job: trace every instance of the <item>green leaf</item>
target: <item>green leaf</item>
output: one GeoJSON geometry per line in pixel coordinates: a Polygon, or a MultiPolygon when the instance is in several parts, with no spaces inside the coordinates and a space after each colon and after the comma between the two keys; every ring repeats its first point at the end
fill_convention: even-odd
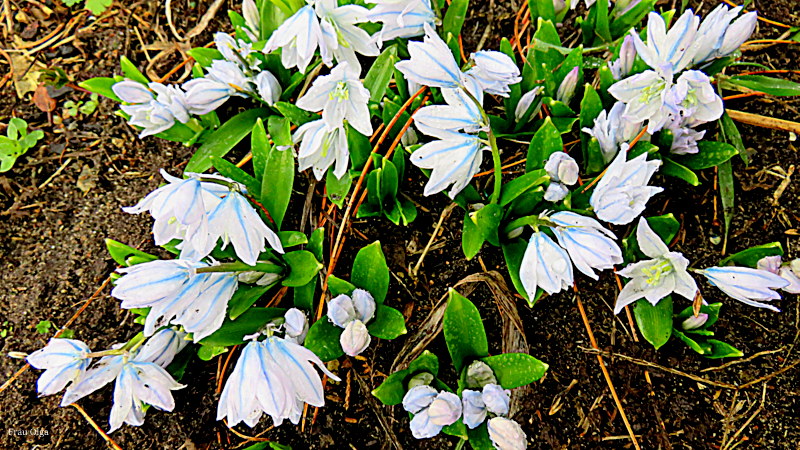
{"type": "Polygon", "coordinates": [[[529,146],[526,163],[526,172],[530,172],[543,168],[545,162],[552,153],[563,150],[563,143],[561,138],[561,134],[554,124],[550,117],[547,117],[542,125],[534,135],[529,146]]]}
{"type": "Polygon", "coordinates": [[[117,79],[106,77],[95,77],[78,83],[79,86],[89,91],[111,99],[117,102],[121,102],[121,99],[112,91],[112,86],[117,83],[117,79]]]}
{"type": "Polygon", "coordinates": [[[549,177],[544,169],[540,169],[522,175],[502,185],[501,193],[500,206],[505,207],[521,195],[531,189],[541,185],[548,181],[549,177]]]}
{"type": "Polygon", "coordinates": [[[721,341],[713,339],[708,339],[707,341],[712,347],[711,354],[705,356],[711,359],[717,359],[729,357],[740,357],[744,356],[743,352],[732,346],[731,345],[721,341]]]}
{"type": "Polygon", "coordinates": [[[85,4],[85,8],[92,12],[93,15],[98,16],[102,14],[107,8],[111,6],[113,0],[86,0],[85,4]]]}
{"type": "Polygon", "coordinates": [[[241,283],[229,302],[229,316],[231,320],[235,320],[249,308],[271,288],[275,285],[273,284],[266,286],[256,286],[241,285],[241,283]]]}
{"type": "Polygon", "coordinates": [[[783,255],[784,253],[780,242],[771,242],[773,243],[755,246],[731,255],[720,261],[719,265],[721,266],[737,264],[738,265],[755,268],[759,260],[767,256],[783,255]]]}
{"type": "Polygon", "coordinates": [[[114,261],[121,266],[129,266],[128,259],[132,256],[136,256],[146,261],[152,261],[158,259],[156,256],[140,251],[132,247],[111,239],[106,239],[105,242],[107,250],[114,261]]]}
{"type": "Polygon", "coordinates": [[[394,339],[402,335],[407,333],[404,316],[401,312],[394,308],[379,304],[376,309],[375,316],[367,325],[368,330],[371,335],[383,339],[394,339]]]}
{"type": "Polygon", "coordinates": [[[443,317],[443,331],[448,349],[457,373],[461,373],[462,369],[474,359],[481,358],[488,356],[488,344],[481,316],[473,303],[451,288],[449,292],[448,304],[443,317]]]}
{"type": "Polygon", "coordinates": [[[282,285],[292,287],[300,287],[310,282],[324,266],[317,260],[312,253],[306,250],[296,250],[298,251],[289,252],[282,256],[284,260],[290,269],[289,274],[282,280],[282,285]]]}
{"type": "Polygon", "coordinates": [[[294,125],[300,126],[306,123],[319,118],[318,114],[311,113],[300,108],[290,103],[284,102],[277,102],[272,106],[276,109],[285,117],[289,119],[294,125]]]}
{"type": "Polygon", "coordinates": [[[305,244],[308,242],[308,239],[304,233],[297,231],[280,231],[278,235],[280,239],[282,247],[285,249],[287,248],[305,244]]]}
{"type": "Polygon", "coordinates": [[[684,156],[679,158],[675,157],[677,161],[692,170],[700,170],[716,166],[727,161],[738,153],[738,150],[732,145],[726,143],[715,141],[704,141],[697,142],[699,150],[699,153],[684,156]]]}
{"type": "Polygon", "coordinates": [[[504,389],[512,389],[532,383],[542,378],[549,366],[545,363],[528,354],[520,353],[507,353],[503,354],[482,358],[482,361],[491,367],[498,382],[504,389]]]}
{"type": "Polygon", "coordinates": [[[730,226],[735,210],[735,197],[733,173],[732,164],[730,160],[723,163],[718,166],[718,179],[721,202],[723,209],[724,225],[724,241],[723,248],[727,248],[727,241],[730,230],[730,226]]]}
{"type": "Polygon", "coordinates": [[[307,247],[306,245],[306,250],[310,251],[316,257],[318,261],[323,261],[324,230],[325,231],[323,226],[314,230],[309,237],[307,247]]]}
{"type": "Polygon", "coordinates": [[[556,16],[554,8],[554,3],[550,0],[528,0],[529,7],[531,15],[531,23],[536,23],[538,18],[554,22],[556,20],[556,16]]]}
{"type": "Polygon", "coordinates": [[[529,306],[533,307],[534,299],[530,299],[520,279],[519,274],[523,257],[527,247],[527,242],[520,238],[517,238],[509,242],[501,244],[509,275],[515,288],[520,295],[528,301],[529,306]]]}
{"type": "Polygon", "coordinates": [[[122,56],[120,59],[120,64],[123,75],[127,78],[144,84],[148,84],[150,82],[126,56],[122,56]]]}
{"type": "Polygon", "coordinates": [[[719,121],[721,133],[724,141],[732,145],[736,148],[745,164],[749,164],[749,158],[740,133],[737,127],[728,114],[725,112],[719,121]]]}
{"type": "Polygon", "coordinates": [[[696,174],[692,170],[669,158],[663,158],[663,164],[660,170],[661,173],[681,179],[694,186],[699,186],[700,182],[696,174]]]}
{"type": "Polygon", "coordinates": [[[333,167],[330,167],[326,175],[326,193],[329,200],[340,208],[344,207],[343,206],[352,184],[352,179],[350,174],[346,173],[340,178],[336,177],[333,172],[333,167]]]}
{"type": "MultiPolygon", "coordinates": [[[[603,110],[603,106],[602,101],[599,95],[592,85],[587,83],[584,88],[584,94],[580,104],[579,122],[581,129],[586,128],[592,128],[595,120],[603,110]]],[[[597,140],[586,133],[581,133],[582,150],[584,158],[584,164],[588,173],[596,173],[601,171],[605,165],[605,159],[599,145],[590,145],[591,142],[597,140]]]]}
{"type": "Polygon", "coordinates": [[[605,42],[611,42],[612,40],[609,24],[609,0],[598,0],[594,7],[596,11],[595,34],[605,42]]]}
{"type": "Polygon", "coordinates": [[[198,65],[204,68],[211,66],[214,60],[220,60],[224,59],[220,51],[215,48],[210,48],[201,47],[197,48],[194,48],[188,51],[189,55],[194,58],[198,65]]]}
{"type": "Polygon", "coordinates": [[[231,320],[226,318],[221,327],[215,332],[198,342],[203,345],[220,346],[230,346],[244,343],[243,337],[255,333],[270,321],[276,318],[281,317],[285,314],[286,308],[261,308],[253,307],[238,316],[236,320],[231,320]]]}
{"type": "Polygon", "coordinates": [[[462,27],[464,23],[469,4],[469,0],[452,0],[448,7],[443,20],[442,29],[442,36],[447,36],[449,33],[456,37],[460,35],[462,27]]]}
{"type": "Polygon", "coordinates": [[[354,261],[351,276],[351,280],[352,284],[369,292],[378,304],[382,304],[386,298],[390,277],[389,270],[383,253],[381,247],[380,241],[376,241],[359,250],[354,261]]]}
{"type": "Polygon", "coordinates": [[[352,169],[360,171],[364,166],[372,151],[372,146],[368,137],[355,130],[349,123],[346,128],[348,148],[352,165],[352,169]]]}
{"type": "Polygon", "coordinates": [[[800,95],[800,84],[789,80],[778,79],[762,75],[740,75],[727,79],[728,82],[757,91],[776,96],[796,96],[800,95]]]}
{"type": "Polygon", "coordinates": [[[292,146],[293,142],[291,132],[291,122],[286,117],[270,116],[268,119],[268,125],[267,129],[271,138],[276,146],[292,146]]]}
{"type": "Polygon", "coordinates": [[[469,445],[475,450],[493,450],[496,448],[490,438],[488,433],[487,422],[485,422],[473,429],[468,429],[467,432],[469,445]]]}
{"type": "Polygon", "coordinates": [[[185,171],[188,172],[201,173],[209,169],[212,165],[211,156],[222,157],[235,147],[239,142],[251,132],[258,118],[266,116],[268,112],[265,108],[256,108],[247,110],[238,114],[227,121],[218,129],[211,134],[191,158],[186,166],[185,171]]]}
{"type": "Polygon", "coordinates": [[[316,288],[319,280],[313,279],[305,285],[293,288],[293,305],[297,308],[310,311],[313,310],[316,288]]]}
{"type": "Polygon", "coordinates": [[[693,339],[685,334],[680,330],[674,327],[672,333],[693,350],[699,354],[705,355],[711,352],[711,346],[703,341],[699,342],[693,339]]]}
{"type": "Polygon", "coordinates": [[[223,346],[205,345],[200,345],[197,352],[197,356],[204,361],[209,361],[215,357],[228,351],[227,347],[223,346]]]}
{"type": "Polygon", "coordinates": [[[442,427],[442,433],[452,436],[458,437],[462,439],[468,439],[467,429],[462,419],[458,419],[455,423],[442,427]]]}
{"type": "Polygon", "coordinates": [[[270,146],[264,125],[262,119],[258,118],[251,132],[251,146],[252,162],[255,179],[261,179],[263,184],[263,179],[268,158],[270,154],[270,146]]]}
{"type": "Polygon", "coordinates": [[[631,4],[621,2],[615,5],[612,15],[615,19],[611,22],[610,29],[611,36],[615,39],[620,37],[627,33],[635,25],[641,22],[644,17],[651,11],[653,11],[657,0],[643,0],[622,14],[617,13],[617,9],[623,10],[631,4]]]}
{"type": "Polygon", "coordinates": [[[222,158],[215,156],[210,156],[210,160],[214,168],[222,175],[244,185],[246,187],[249,194],[254,195],[261,191],[262,184],[245,171],[234,164],[222,158]]]}
{"type": "Polygon", "coordinates": [[[399,59],[397,55],[397,45],[391,45],[385,49],[375,60],[364,78],[364,85],[370,92],[370,102],[379,102],[383,97],[394,72],[394,66],[399,59]]]}
{"type": "Polygon", "coordinates": [[[342,294],[350,295],[357,287],[345,280],[339,278],[334,275],[330,275],[328,278],[328,288],[331,293],[332,297],[335,297],[342,294]]]}
{"type": "Polygon", "coordinates": [[[291,149],[279,150],[274,144],[268,151],[268,155],[264,169],[260,193],[260,201],[269,212],[278,229],[280,229],[288,207],[291,197],[295,173],[294,156],[291,149]]]}
{"type": "Polygon", "coordinates": [[[331,323],[327,316],[323,316],[321,319],[316,321],[310,328],[305,339],[304,346],[313,352],[324,361],[328,361],[336,359],[344,355],[340,342],[340,336],[344,330],[331,323]]]}
{"type": "Polygon", "coordinates": [[[673,323],[673,304],[671,296],[663,297],[654,307],[645,299],[641,299],[635,302],[633,308],[634,315],[638,326],[644,338],[654,346],[656,350],[665,344],[669,339],[672,333],[673,323]]]}
{"type": "Polygon", "coordinates": [[[499,245],[498,229],[503,216],[503,208],[499,205],[490,203],[477,211],[472,213],[466,212],[464,218],[462,240],[462,248],[467,259],[472,259],[480,250],[483,244],[487,240],[494,245],[499,245]]]}

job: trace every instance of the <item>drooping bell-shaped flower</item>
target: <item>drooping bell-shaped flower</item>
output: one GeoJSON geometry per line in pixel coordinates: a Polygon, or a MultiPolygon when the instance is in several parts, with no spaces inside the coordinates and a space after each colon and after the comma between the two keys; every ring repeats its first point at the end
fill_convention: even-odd
{"type": "Polygon", "coordinates": [[[145,413],[144,404],[148,404],[160,410],[167,411],[172,411],[176,405],[170,391],[182,388],[186,386],[177,383],[165,369],[154,363],[131,360],[122,365],[115,382],[114,401],[109,419],[110,433],[121,427],[123,423],[135,426],[143,425],[145,413]]]}
{"type": "Polygon", "coordinates": [[[37,380],[37,390],[40,396],[52,395],[64,389],[68,384],[76,381],[82,376],[88,367],[90,362],[87,356],[91,351],[86,344],[78,340],[58,338],[52,338],[45,347],[28,355],[26,360],[33,368],[45,370],[37,380]]]}
{"type": "Polygon", "coordinates": [[[297,106],[308,111],[315,112],[322,111],[323,119],[330,130],[341,126],[345,120],[364,136],[370,136],[373,130],[370,121],[370,115],[368,105],[370,94],[359,78],[359,74],[346,62],[342,62],[333,68],[329,75],[318,77],[306,94],[297,101],[297,106]]]}
{"type": "Polygon", "coordinates": [[[623,261],[621,250],[616,243],[614,234],[594,219],[568,211],[562,211],[551,215],[547,218],[556,225],[553,229],[559,243],[568,253],[572,262],[579,271],[593,279],[597,280],[598,276],[593,269],[601,270],[610,269],[623,261]]]}
{"type": "Polygon", "coordinates": [[[800,293],[800,269],[800,259],[795,259],[788,263],[782,264],[780,254],[773,256],[768,256],[761,259],[757,262],[757,268],[771,272],[780,276],[789,282],[788,286],[781,288],[786,292],[796,294],[800,293]]]}
{"type": "Polygon", "coordinates": [[[778,308],[765,302],[782,298],[775,290],[787,287],[791,283],[780,276],[765,270],[746,267],[727,266],[725,267],[712,267],[698,271],[713,285],[729,296],[748,305],[768,309],[779,312],[778,308]]]}
{"type": "Polygon", "coordinates": [[[184,349],[189,341],[185,339],[188,334],[169,327],[165,327],[158,331],[145,342],[136,354],[136,360],[143,362],[152,362],[164,368],[170,365],[176,355],[184,349]]]}
{"type": "Polygon", "coordinates": [[[555,243],[548,235],[541,231],[535,231],[530,239],[522,260],[519,275],[521,281],[531,301],[536,297],[537,287],[551,295],[571,286],[573,282],[572,264],[566,251],[555,243]]]}
{"type": "Polygon", "coordinates": [[[490,439],[497,450],[523,450],[527,448],[527,437],[518,423],[510,419],[503,417],[494,417],[488,421],[487,426],[490,439]]]}
{"type": "Polygon", "coordinates": [[[609,111],[604,110],[596,117],[592,128],[583,128],[582,131],[590,135],[597,140],[603,156],[604,162],[608,163],[612,161],[617,154],[621,145],[632,141],[640,131],[643,125],[641,122],[635,122],[628,120],[623,117],[626,106],[623,102],[617,101],[609,111]]]}
{"type": "Polygon", "coordinates": [[[382,29],[372,38],[378,40],[381,44],[396,38],[407,38],[419,36],[425,33],[424,27],[425,23],[433,27],[436,19],[436,15],[431,6],[430,0],[367,0],[368,4],[376,5],[368,11],[367,17],[370,22],[383,23],[382,29]]]}
{"type": "Polygon", "coordinates": [[[627,144],[623,144],[622,149],[608,167],[596,187],[590,198],[590,203],[598,218],[606,222],[620,225],[630,223],[643,212],[650,198],[664,189],[660,187],[648,186],[649,181],[662,162],[658,160],[647,161],[647,154],[643,154],[627,162],[627,144]]]}
{"type": "Polygon", "coordinates": [[[349,163],[349,148],[346,133],[343,126],[329,128],[326,124],[324,119],[319,119],[302,125],[295,130],[292,142],[301,144],[298,151],[298,170],[302,171],[312,167],[316,179],[321,180],[330,167],[334,166],[333,174],[338,178],[342,178],[347,171],[349,163]]]}
{"type": "Polygon", "coordinates": [[[425,37],[423,42],[412,41],[408,43],[408,51],[411,57],[409,60],[404,60],[396,63],[395,67],[404,75],[407,80],[430,87],[449,88],[457,88],[463,84],[463,75],[450,49],[445,42],[441,39],[432,26],[424,24],[425,37]]]}
{"type": "Polygon", "coordinates": [[[521,81],[520,73],[519,69],[511,58],[502,52],[481,50],[471,55],[471,59],[475,65],[467,71],[466,75],[474,78],[479,84],[482,91],[491,94],[508,97],[511,90],[510,86],[521,81]]]}
{"type": "Polygon", "coordinates": [[[618,314],[624,307],[643,297],[654,306],[663,298],[673,293],[680,295],[693,302],[698,292],[696,281],[686,272],[689,262],[680,252],[672,252],[656,233],[651,228],[645,218],[640,218],[636,232],[637,241],[640,249],[650,259],[630,264],[616,273],[622,276],[631,279],[624,287],[617,298],[613,313],[618,314]]]}
{"type": "Polygon", "coordinates": [[[569,192],[568,186],[574,185],[578,181],[579,173],[579,168],[575,160],[563,151],[559,151],[551,154],[546,163],[544,169],[550,177],[550,183],[545,193],[544,198],[546,201],[555,202],[561,201],[569,192]]]}
{"type": "Polygon", "coordinates": [[[285,322],[284,325],[285,339],[296,343],[302,345],[307,334],[309,327],[307,317],[302,311],[297,308],[290,308],[284,315],[285,322]]]}
{"type": "Polygon", "coordinates": [[[729,55],[738,49],[750,36],[754,31],[757,21],[757,12],[749,12],[734,20],[742,10],[741,6],[730,8],[726,5],[721,4],[706,16],[700,24],[696,39],[692,45],[693,58],[692,63],[696,65],[729,55]]]}
{"type": "Polygon", "coordinates": [[[185,124],[190,119],[188,106],[185,92],[179,86],[169,86],[153,82],[146,85],[132,80],[127,79],[116,83],[112,86],[112,90],[120,99],[124,103],[119,107],[122,111],[130,116],[128,120],[131,125],[142,128],[139,138],[160,133],[169,129],[173,126],[176,120],[185,124]]]}

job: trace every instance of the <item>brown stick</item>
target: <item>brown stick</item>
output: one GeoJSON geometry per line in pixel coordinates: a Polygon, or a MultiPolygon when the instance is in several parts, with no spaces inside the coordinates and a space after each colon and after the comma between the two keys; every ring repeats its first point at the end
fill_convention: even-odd
{"type": "Polygon", "coordinates": [[[745,124],[785,131],[793,132],[800,135],[800,123],[749,113],[741,111],[726,109],[727,113],[732,119],[745,124]]]}

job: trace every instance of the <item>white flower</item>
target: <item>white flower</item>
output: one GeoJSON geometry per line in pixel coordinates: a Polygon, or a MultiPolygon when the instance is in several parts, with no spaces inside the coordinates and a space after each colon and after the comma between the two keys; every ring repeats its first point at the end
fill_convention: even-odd
{"type": "Polygon", "coordinates": [[[626,35],[620,48],[619,58],[613,62],[609,62],[608,66],[612,73],[613,78],[618,81],[628,76],[628,75],[632,70],[636,55],[636,51],[632,36],[630,35],[626,35]]]}
{"type": "Polygon", "coordinates": [[[531,237],[523,257],[521,264],[519,276],[528,296],[531,301],[536,298],[537,287],[542,289],[549,294],[554,294],[572,285],[573,281],[572,265],[566,251],[560,247],[544,232],[536,231],[531,237]]]}
{"type": "Polygon", "coordinates": [[[456,422],[462,416],[462,403],[458,396],[449,392],[439,392],[427,385],[420,385],[409,390],[403,398],[403,408],[414,415],[410,425],[413,436],[417,439],[429,438],[437,435],[443,427],[456,422]]]}
{"type": "Polygon", "coordinates": [[[303,403],[318,407],[324,406],[324,392],[321,379],[313,364],[336,382],[341,380],[328,370],[319,358],[311,351],[293,342],[273,336],[261,341],[252,341],[245,346],[233,371],[227,381],[221,395],[217,412],[217,421],[227,417],[228,426],[232,427],[242,422],[251,427],[255,426],[263,414],[270,415],[274,426],[278,426],[287,418],[293,423],[298,423],[303,411],[303,403]]]}
{"type": "Polygon", "coordinates": [[[516,106],[515,111],[515,121],[520,122],[530,110],[528,121],[532,120],[535,115],[537,114],[541,107],[541,101],[540,97],[534,108],[534,101],[544,90],[544,86],[538,86],[523,94],[516,106]]]}
{"type": "Polygon", "coordinates": [[[729,9],[727,5],[721,4],[707,15],[701,23],[695,40],[692,46],[693,64],[698,64],[728,55],[736,50],[747,40],[754,30],[757,22],[757,12],[746,13],[732,23],[731,22],[742,10],[741,6],[729,9]]]}
{"type": "Polygon", "coordinates": [[[396,63],[395,67],[404,75],[407,80],[426,86],[445,88],[456,88],[463,84],[463,75],[450,49],[427,22],[424,26],[425,30],[424,43],[412,41],[408,43],[408,51],[411,57],[409,60],[404,60],[396,63]]]}
{"type": "Polygon", "coordinates": [[[372,38],[382,43],[397,38],[408,38],[425,34],[424,25],[427,24],[433,27],[436,17],[429,0],[367,0],[367,3],[376,5],[367,13],[367,18],[370,22],[383,23],[382,29],[372,38]]]}
{"type": "Polygon", "coordinates": [[[673,137],[670,152],[674,154],[691,154],[698,153],[699,149],[697,143],[705,136],[705,131],[697,131],[689,126],[693,121],[683,118],[677,117],[667,124],[665,128],[671,132],[673,137]]]}
{"type": "Polygon", "coordinates": [[[232,96],[248,97],[253,91],[253,81],[242,69],[240,64],[226,60],[214,60],[211,66],[206,69],[206,76],[202,78],[196,78],[184,83],[183,87],[186,92],[186,102],[188,109],[192,114],[203,115],[215,110],[223,104],[232,96]]]}
{"type": "Polygon", "coordinates": [[[646,298],[652,305],[656,305],[661,299],[674,292],[693,302],[698,290],[695,280],[687,273],[688,260],[679,252],[671,252],[667,246],[661,239],[650,227],[646,219],[640,218],[636,232],[637,241],[640,249],[650,259],[631,264],[616,273],[620,275],[631,279],[623,288],[616,301],[614,313],[618,314],[624,307],[642,298],[646,298]]]}
{"type": "Polygon", "coordinates": [[[33,367],[39,369],[45,369],[37,381],[37,390],[40,396],[52,395],[62,390],[68,384],[80,378],[86,370],[90,362],[87,356],[91,351],[82,341],[62,338],[52,338],[45,347],[27,356],[26,361],[33,367]]]}
{"type": "Polygon", "coordinates": [[[217,330],[223,322],[229,301],[238,286],[237,274],[224,272],[193,274],[195,269],[206,265],[181,260],[165,261],[157,260],[117,270],[126,275],[119,279],[111,295],[122,300],[121,307],[125,309],[152,307],[146,318],[144,331],[147,336],[152,335],[158,328],[170,324],[183,325],[186,331],[193,333],[193,340],[197,342],[217,330]]]}
{"type": "Polygon", "coordinates": [[[548,186],[544,194],[543,200],[551,202],[558,202],[564,199],[570,192],[568,187],[561,183],[557,182],[551,182],[548,186]]]}
{"type": "Polygon", "coordinates": [[[699,71],[689,70],[680,75],[670,93],[670,103],[679,108],[681,117],[688,118],[698,122],[710,122],[718,119],[722,116],[723,110],[722,100],[716,93],[707,75],[699,71]]]}
{"type": "Polygon", "coordinates": [[[743,267],[726,266],[728,267],[712,267],[697,271],[705,276],[708,281],[729,296],[746,304],[752,306],[764,308],[779,312],[779,308],[763,302],[782,298],[775,290],[787,287],[791,283],[778,275],[765,270],[743,267]]]}
{"type": "Polygon", "coordinates": [[[332,69],[329,75],[318,77],[306,94],[297,101],[296,105],[300,108],[313,112],[322,111],[323,120],[330,130],[341,126],[344,120],[348,121],[357,131],[369,137],[373,132],[368,105],[370,94],[359,79],[358,74],[347,62],[342,62],[332,69]]]}
{"type": "Polygon", "coordinates": [[[642,127],[642,123],[628,120],[623,117],[626,106],[623,102],[617,101],[609,111],[603,110],[595,119],[593,128],[583,128],[582,131],[590,135],[597,140],[605,163],[611,162],[617,154],[621,144],[630,142],[638,134],[642,127]]]}
{"type": "Polygon", "coordinates": [[[496,449],[501,450],[523,450],[527,448],[527,437],[517,422],[503,417],[496,417],[489,420],[487,425],[489,436],[496,449]]]}
{"type": "Polygon", "coordinates": [[[321,180],[330,166],[335,165],[333,173],[337,178],[342,178],[347,171],[349,160],[349,151],[346,133],[343,126],[329,128],[323,118],[318,120],[309,122],[297,128],[293,135],[294,144],[300,143],[298,154],[298,170],[302,171],[312,167],[316,180],[321,180]]]}
{"type": "Polygon", "coordinates": [[[157,332],[145,342],[136,354],[136,360],[143,362],[152,362],[164,368],[170,365],[176,355],[184,349],[189,341],[185,339],[187,335],[187,333],[171,328],[163,328],[157,332]]]}
{"type": "Polygon", "coordinates": [[[185,123],[190,119],[185,94],[179,86],[167,86],[160,83],[150,83],[146,86],[141,83],[126,79],[116,83],[112,87],[112,91],[125,103],[120,106],[121,110],[130,116],[128,121],[132,125],[142,128],[139,138],[160,133],[169,129],[173,126],[176,120],[185,123]]]}
{"type": "Polygon", "coordinates": [[[244,71],[258,68],[261,61],[254,56],[252,45],[242,40],[238,40],[226,33],[222,32],[216,32],[214,36],[215,45],[222,55],[224,59],[237,65],[244,71]]]}
{"type": "Polygon", "coordinates": [[[260,23],[260,12],[254,0],[243,0],[242,5],[242,15],[245,21],[246,26],[244,29],[249,38],[253,42],[259,41],[260,23]]]}
{"type": "Polygon", "coordinates": [[[284,325],[285,337],[286,340],[302,345],[309,328],[306,316],[302,311],[296,308],[290,308],[284,315],[285,321],[284,325]]]}
{"type": "Polygon", "coordinates": [[[139,82],[128,79],[115,83],[112,87],[112,91],[124,102],[130,104],[144,104],[149,102],[154,99],[154,96],[150,89],[146,85],[139,82]]]}
{"type": "Polygon", "coordinates": [[[254,81],[258,95],[266,102],[266,104],[271,106],[278,101],[282,92],[282,89],[276,77],[270,72],[265,70],[260,72],[255,76],[254,81]]]}
{"type": "Polygon", "coordinates": [[[800,259],[796,259],[786,264],[781,264],[781,256],[777,255],[773,256],[768,256],[761,259],[757,262],[757,269],[765,270],[780,276],[789,282],[787,286],[782,288],[784,291],[795,294],[800,293],[800,278],[797,273],[800,273],[800,259]]]}
{"type": "Polygon", "coordinates": [[[328,317],[331,322],[344,330],[340,338],[340,343],[345,353],[350,356],[355,356],[361,353],[369,346],[371,338],[365,324],[374,318],[376,307],[376,302],[370,293],[362,289],[355,289],[351,296],[342,294],[331,300],[328,304],[328,317]]]}
{"type": "Polygon", "coordinates": [[[682,321],[681,325],[682,329],[687,331],[696,329],[702,327],[708,321],[709,315],[705,313],[701,313],[696,316],[691,315],[683,321],[682,321]]]}
{"type": "Polygon", "coordinates": [[[622,149],[609,166],[596,187],[590,198],[590,203],[598,218],[606,222],[620,225],[630,223],[645,210],[646,204],[653,195],[662,191],[662,187],[648,186],[649,181],[662,162],[658,160],[647,161],[647,154],[643,154],[629,161],[626,161],[628,144],[623,144],[622,149]]]}
{"type": "Polygon", "coordinates": [[[678,115],[681,111],[675,103],[675,98],[672,94],[672,74],[660,75],[652,70],[648,70],[617,82],[609,88],[608,92],[618,100],[627,105],[623,114],[624,119],[633,122],[648,122],[648,132],[652,134],[661,129],[669,119],[671,115],[678,115]]]}
{"type": "Polygon", "coordinates": [[[569,186],[573,185],[578,181],[579,173],[579,168],[577,163],[573,158],[563,151],[557,151],[550,155],[545,164],[544,169],[550,177],[552,181],[558,182],[569,186]]]}
{"type": "Polygon", "coordinates": [[[230,242],[234,247],[237,257],[247,264],[252,266],[256,265],[259,255],[266,249],[267,243],[273,249],[280,253],[284,252],[278,235],[267,226],[252,206],[243,195],[235,191],[231,191],[208,216],[208,229],[212,240],[216,242],[218,238],[222,238],[222,246],[223,250],[230,242]]]}
{"type": "Polygon", "coordinates": [[[603,270],[611,268],[615,265],[623,262],[621,251],[615,240],[614,234],[605,228],[598,222],[591,218],[567,211],[562,211],[549,216],[548,219],[557,226],[552,229],[560,245],[567,250],[572,262],[578,270],[593,279],[597,280],[598,276],[593,269],[603,270]]]}
{"type": "Polygon", "coordinates": [[[321,47],[323,60],[330,64],[332,57],[328,51],[328,46],[319,44],[324,40],[320,23],[312,6],[308,5],[301,8],[293,15],[287,19],[274,31],[264,47],[264,53],[270,53],[281,47],[281,62],[286,69],[296,67],[300,72],[304,72],[313,58],[317,48],[321,47]]]}
{"type": "Polygon", "coordinates": [[[508,97],[510,90],[510,86],[521,81],[520,73],[519,69],[511,58],[502,52],[494,51],[482,51],[471,54],[471,58],[475,65],[467,71],[466,75],[475,78],[478,82],[482,90],[487,93],[508,97]]]}
{"type": "Polygon", "coordinates": [[[665,21],[658,13],[652,12],[648,14],[647,35],[647,44],[644,43],[636,32],[632,29],[630,34],[634,40],[634,45],[638,54],[643,61],[665,78],[671,78],[673,73],[677,73],[688,67],[692,60],[694,50],[693,46],[700,19],[689,9],[683,13],[667,32],[665,21]]]}
{"type": "Polygon", "coordinates": [[[474,429],[485,421],[487,414],[487,410],[482,395],[481,391],[466,389],[461,393],[462,399],[463,423],[470,429],[474,429]]]}

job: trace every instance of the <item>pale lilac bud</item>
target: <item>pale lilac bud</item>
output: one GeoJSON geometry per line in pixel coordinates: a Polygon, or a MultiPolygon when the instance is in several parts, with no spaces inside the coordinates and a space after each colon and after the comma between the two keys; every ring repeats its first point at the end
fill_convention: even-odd
{"type": "Polygon", "coordinates": [[[359,320],[353,320],[347,324],[340,338],[340,343],[345,354],[352,356],[356,356],[365,350],[369,345],[371,341],[371,337],[365,324],[359,320]]]}
{"type": "Polygon", "coordinates": [[[496,449],[501,450],[523,450],[527,448],[527,437],[517,422],[503,417],[496,417],[489,420],[487,425],[489,436],[496,449]]]}
{"type": "Polygon", "coordinates": [[[621,80],[629,75],[633,67],[637,53],[635,47],[633,37],[630,35],[626,35],[620,48],[619,58],[615,61],[609,63],[609,67],[615,80],[621,80]]]}
{"type": "Polygon", "coordinates": [[[476,360],[471,363],[467,368],[466,379],[466,385],[470,388],[482,388],[489,384],[496,384],[497,380],[491,367],[482,361],[476,360]]]}
{"type": "Polygon", "coordinates": [[[256,75],[255,80],[254,79],[259,96],[269,105],[272,105],[279,100],[282,90],[280,85],[276,77],[268,71],[265,70],[256,75]]]}
{"type": "Polygon", "coordinates": [[[284,315],[285,320],[284,327],[286,337],[301,345],[308,331],[308,321],[305,314],[300,310],[296,308],[291,308],[284,315]]]}
{"type": "Polygon", "coordinates": [[[160,330],[148,339],[136,354],[134,360],[142,362],[151,362],[165,368],[172,362],[174,358],[188,343],[186,339],[187,333],[170,328],[165,328],[160,330]]]}
{"type": "Polygon", "coordinates": [[[544,168],[553,181],[557,181],[566,185],[573,185],[578,181],[579,171],[579,167],[576,161],[569,155],[562,151],[552,153],[546,163],[544,168]]]}
{"type": "MultiPolygon", "coordinates": [[[[537,86],[523,95],[520,99],[515,109],[515,118],[517,122],[523,119],[525,115],[531,108],[534,104],[534,102],[544,89],[544,86],[537,86]]],[[[541,107],[541,99],[537,99],[539,100],[536,104],[533,111],[529,114],[528,122],[536,115],[541,107]]]]}
{"type": "Polygon", "coordinates": [[[486,406],[488,411],[496,415],[504,415],[508,414],[510,406],[510,391],[503,389],[500,385],[494,384],[488,384],[483,388],[482,397],[483,401],[486,406]]]}
{"type": "Polygon", "coordinates": [[[144,84],[127,79],[116,83],[112,86],[112,90],[123,102],[131,104],[140,104],[147,103],[154,99],[154,94],[144,84]]]}
{"type": "Polygon", "coordinates": [[[428,372],[422,372],[415,375],[409,380],[408,385],[408,389],[412,389],[418,386],[425,386],[430,385],[434,378],[432,374],[428,372]]]}
{"type": "Polygon", "coordinates": [[[437,390],[430,386],[426,385],[421,385],[409,389],[402,401],[403,408],[409,413],[416,414],[431,405],[438,393],[437,390]]]}
{"type": "Polygon", "coordinates": [[[569,188],[566,186],[558,182],[551,182],[545,192],[544,197],[544,201],[554,202],[558,202],[564,199],[569,193],[569,188]]]}
{"type": "Polygon", "coordinates": [[[722,55],[727,55],[737,50],[750,36],[754,31],[757,21],[757,12],[748,12],[731,24],[727,29],[721,46],[718,52],[722,55]]]}
{"type": "Polygon", "coordinates": [[[781,265],[782,261],[782,256],[778,255],[762,257],[757,263],[757,268],[761,270],[765,270],[778,275],[781,265]]]}
{"type": "Polygon", "coordinates": [[[365,323],[369,322],[374,316],[376,308],[376,303],[373,297],[368,291],[361,289],[355,289],[352,294],[352,301],[358,318],[365,323]]]}
{"type": "Polygon", "coordinates": [[[566,104],[568,104],[572,98],[575,92],[579,77],[580,67],[576,66],[567,74],[558,89],[556,99],[566,104]]]}
{"type": "Polygon", "coordinates": [[[684,320],[681,325],[683,329],[688,331],[696,329],[702,327],[707,322],[708,318],[708,314],[704,313],[700,313],[697,317],[693,315],[684,320]]]}
{"type": "Polygon", "coordinates": [[[461,417],[462,411],[462,403],[460,398],[455,394],[448,392],[440,392],[430,405],[428,409],[428,413],[431,423],[438,426],[445,426],[453,424],[461,417]]]}
{"type": "Polygon", "coordinates": [[[341,294],[328,302],[328,310],[327,314],[329,319],[337,326],[341,328],[345,328],[349,322],[353,320],[357,317],[353,302],[351,298],[345,294],[341,294]]]}
{"type": "Polygon", "coordinates": [[[462,391],[462,395],[463,422],[469,429],[474,429],[485,421],[487,414],[487,410],[480,391],[466,389],[462,391]]]}

